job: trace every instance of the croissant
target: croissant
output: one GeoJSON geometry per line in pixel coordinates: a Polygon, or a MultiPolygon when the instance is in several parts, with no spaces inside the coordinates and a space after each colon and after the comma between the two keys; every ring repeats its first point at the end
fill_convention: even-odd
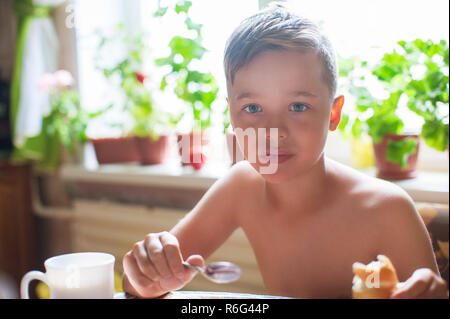
{"type": "Polygon", "coordinates": [[[354,275],[353,280],[352,293],[353,299],[388,299],[395,290],[398,283],[398,277],[395,269],[389,258],[383,255],[377,255],[377,261],[373,261],[366,265],[358,262],[355,262],[352,267],[354,275]]]}

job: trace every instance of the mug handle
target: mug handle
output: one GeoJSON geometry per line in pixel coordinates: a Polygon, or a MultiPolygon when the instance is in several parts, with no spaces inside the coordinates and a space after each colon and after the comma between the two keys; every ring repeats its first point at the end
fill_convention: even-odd
{"type": "Polygon", "coordinates": [[[27,273],[26,273],[22,279],[21,282],[21,299],[30,299],[29,296],[29,283],[33,280],[38,280],[42,281],[48,285],[46,277],[46,274],[39,271],[31,271],[27,273]]]}

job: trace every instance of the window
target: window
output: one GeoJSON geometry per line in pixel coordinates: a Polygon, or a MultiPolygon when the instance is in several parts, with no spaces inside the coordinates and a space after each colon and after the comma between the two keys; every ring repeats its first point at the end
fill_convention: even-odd
{"type": "MultiPolygon", "coordinates": [[[[288,0],[284,2],[297,13],[318,22],[331,39],[338,54],[343,57],[356,56],[363,56],[369,60],[379,58],[382,53],[391,49],[398,40],[410,40],[420,38],[437,40],[449,38],[449,1],[429,0],[425,4],[420,0],[398,1],[387,0],[373,1],[347,0],[343,1],[322,0],[312,1],[288,0]]],[[[76,12],[77,41],[80,91],[84,107],[93,110],[103,107],[112,99],[119,99],[117,92],[111,91],[102,74],[95,70],[94,59],[99,38],[95,34],[96,29],[111,30],[120,22],[125,23],[131,31],[143,30],[148,34],[151,53],[145,72],[153,79],[153,96],[157,104],[173,107],[182,107],[183,102],[174,97],[171,92],[160,92],[158,82],[166,70],[153,66],[153,59],[168,55],[168,43],[172,36],[185,29],[182,18],[171,13],[161,19],[154,18],[153,13],[156,9],[157,1],[139,0],[104,0],[88,1],[74,0],[76,12]]],[[[257,11],[259,6],[271,1],[263,0],[195,0],[190,10],[191,19],[204,25],[202,32],[205,47],[209,50],[199,66],[212,72],[219,85],[219,96],[212,106],[217,110],[212,119],[215,135],[221,142],[214,146],[223,155],[224,139],[221,135],[222,118],[220,114],[226,105],[226,88],[222,62],[225,41],[240,21],[257,11]]],[[[448,152],[441,153],[428,148],[422,143],[419,161],[419,169],[448,171],[448,152]]],[[[351,163],[351,147],[347,141],[343,141],[337,132],[333,132],[329,136],[326,152],[331,157],[348,164],[351,163]]],[[[88,133],[91,136],[108,136],[121,134],[119,130],[99,123],[90,126],[88,133]]],[[[411,114],[411,119],[408,123],[416,126],[420,124],[415,114],[411,114]]],[[[113,122],[122,115],[112,113],[109,120],[113,122]]],[[[346,97],[346,107],[351,107],[351,98],[346,97]]],[[[161,0],[162,5],[167,1],[161,0]]]]}
{"type": "MultiPolygon", "coordinates": [[[[76,0],[75,4],[79,69],[80,92],[84,107],[92,110],[96,110],[108,104],[111,99],[120,99],[119,93],[113,91],[100,72],[95,69],[94,60],[99,40],[95,30],[112,31],[118,23],[124,23],[131,32],[144,31],[149,41],[150,53],[145,71],[150,77],[153,99],[162,106],[169,105],[168,109],[178,109],[184,106],[183,102],[176,98],[173,93],[168,90],[162,93],[159,89],[159,82],[167,70],[152,64],[155,58],[165,57],[169,54],[168,44],[173,35],[180,35],[180,30],[186,29],[183,23],[183,18],[170,11],[161,19],[154,18],[153,14],[157,8],[157,1],[135,0],[112,0],[84,1],[76,0]]],[[[226,157],[225,139],[221,133],[222,127],[222,121],[221,112],[226,108],[226,87],[222,61],[225,41],[239,22],[257,10],[258,6],[258,0],[243,1],[235,0],[224,1],[196,0],[190,9],[190,15],[193,21],[204,25],[202,30],[203,44],[208,50],[198,67],[208,70],[214,75],[219,86],[219,92],[218,97],[212,106],[217,111],[213,113],[212,121],[211,140],[220,141],[209,147],[216,148],[208,152],[219,160],[226,157]]],[[[100,120],[89,126],[88,135],[92,137],[117,136],[121,133],[119,129],[102,124],[100,120]]],[[[110,115],[107,120],[113,122],[122,115],[118,112],[110,115]]],[[[183,131],[183,122],[179,128],[183,131]]],[[[163,0],[160,5],[165,5],[163,0]]]]}
{"type": "MultiPolygon", "coordinates": [[[[402,40],[409,41],[417,38],[430,39],[436,41],[443,39],[449,41],[449,1],[432,0],[425,2],[418,0],[389,0],[371,1],[349,0],[342,1],[322,0],[311,1],[287,0],[286,5],[293,9],[297,14],[302,15],[318,23],[329,37],[338,55],[345,58],[356,56],[362,57],[369,61],[377,61],[384,53],[393,49],[397,41],[402,40]]],[[[419,154],[419,169],[443,171],[448,171],[449,163],[448,152],[438,152],[421,143],[421,150],[419,154]]],[[[342,140],[337,132],[332,132],[329,136],[326,152],[329,156],[346,163],[351,163],[351,146],[342,140]]],[[[405,129],[412,130],[420,128],[423,120],[404,106],[398,110],[400,114],[408,118],[405,129]]],[[[346,96],[345,108],[352,107],[352,100],[350,96],[346,96]]]]}

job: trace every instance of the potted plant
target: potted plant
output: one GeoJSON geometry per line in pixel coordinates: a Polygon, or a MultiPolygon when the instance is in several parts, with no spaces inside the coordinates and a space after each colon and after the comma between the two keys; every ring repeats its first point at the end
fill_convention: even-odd
{"type": "Polygon", "coordinates": [[[41,131],[38,135],[26,138],[22,145],[16,147],[12,156],[13,161],[31,161],[35,175],[41,201],[43,205],[66,205],[68,201],[67,195],[61,187],[62,183],[58,174],[58,170],[62,163],[71,161],[78,162],[81,156],[81,146],[87,141],[86,130],[90,120],[100,115],[103,110],[91,113],[83,109],[80,104],[80,98],[78,92],[72,88],[74,80],[70,72],[63,70],[59,70],[54,73],[44,74],[39,83],[39,90],[48,96],[49,106],[45,115],[42,119],[41,131]]]}
{"type": "MultiPolygon", "coordinates": [[[[203,165],[206,159],[203,149],[209,140],[207,130],[211,125],[212,104],[217,97],[218,89],[214,76],[209,72],[202,72],[193,68],[193,60],[201,60],[206,50],[203,46],[201,34],[202,25],[194,23],[189,16],[189,9],[192,5],[191,1],[181,0],[173,8],[176,14],[185,16],[184,23],[188,30],[195,30],[196,37],[190,37],[174,36],[169,43],[170,52],[169,56],[155,60],[156,66],[170,66],[170,71],[162,77],[160,88],[163,92],[167,87],[170,79],[174,80],[175,84],[172,89],[176,96],[187,104],[193,119],[191,132],[187,134],[177,134],[180,155],[187,154],[190,156],[182,156],[182,165],[191,165],[196,169],[200,169],[203,165]]],[[[156,17],[162,17],[167,13],[168,7],[162,7],[160,5],[154,15],[156,17]]],[[[182,116],[187,116],[184,112],[182,116]]]]}
{"type": "MultiPolygon", "coordinates": [[[[116,82],[121,89],[125,100],[122,110],[126,114],[130,115],[133,122],[132,129],[124,133],[124,137],[92,140],[100,163],[123,162],[139,162],[144,165],[157,164],[164,162],[168,147],[168,134],[163,131],[179,120],[156,106],[149,89],[144,85],[148,77],[143,72],[143,55],[146,49],[142,34],[130,35],[123,25],[119,25],[117,34],[110,38],[103,35],[99,47],[100,52],[112,42],[118,42],[125,50],[123,57],[115,64],[111,66],[99,66],[105,77],[116,82]]],[[[99,65],[100,58],[96,57],[99,65]]]]}
{"type": "Polygon", "coordinates": [[[79,146],[83,144],[87,141],[86,130],[89,120],[101,114],[101,112],[90,113],[81,108],[79,94],[72,87],[74,81],[72,75],[67,70],[59,70],[52,74],[46,74],[41,78],[38,89],[49,96],[49,108],[46,115],[42,118],[42,126],[40,134],[26,139],[21,147],[17,148],[13,157],[17,160],[24,160],[29,159],[33,160],[37,171],[46,172],[53,172],[58,169],[62,161],[63,151],[68,150],[69,154],[75,156],[79,146]]]}
{"type": "MultiPolygon", "coordinates": [[[[445,56],[445,46],[433,46],[434,53],[428,52],[430,61],[423,62],[418,53],[413,47],[413,43],[425,43],[419,39],[411,43],[400,41],[399,46],[392,52],[386,53],[376,65],[370,67],[367,61],[353,61],[355,67],[347,74],[348,86],[348,91],[355,99],[355,114],[344,114],[340,126],[341,131],[350,131],[352,136],[357,138],[366,133],[372,138],[378,177],[394,180],[416,177],[415,171],[419,149],[420,135],[427,135],[430,140],[444,140],[443,144],[448,146],[448,105],[446,114],[437,116],[437,107],[433,107],[436,103],[430,101],[430,97],[448,104],[448,76],[437,76],[436,74],[442,71],[442,66],[430,62],[436,52],[440,52],[445,56]],[[405,124],[399,112],[399,104],[401,99],[406,99],[408,108],[423,116],[426,114],[432,124],[424,125],[415,132],[405,132],[405,124]],[[368,83],[375,80],[383,90],[384,97],[376,97],[369,89],[368,83]],[[435,90],[426,97],[424,91],[430,87],[432,80],[428,77],[435,79],[435,90]],[[418,77],[412,72],[416,68],[426,69],[424,77],[418,77]],[[436,130],[441,133],[437,134],[427,132],[436,130]],[[426,104],[429,108],[419,108],[426,104]],[[434,125],[439,122],[439,129],[434,125]],[[447,127],[444,122],[447,117],[447,127]],[[416,89],[422,87],[422,91],[416,89]]],[[[448,64],[448,47],[447,49],[447,66],[448,64]]],[[[433,141],[426,144],[433,145],[433,141]]]]}

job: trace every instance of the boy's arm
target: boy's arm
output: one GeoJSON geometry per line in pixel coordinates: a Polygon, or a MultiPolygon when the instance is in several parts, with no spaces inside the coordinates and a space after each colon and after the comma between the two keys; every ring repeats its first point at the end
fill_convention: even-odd
{"type": "Polygon", "coordinates": [[[236,164],[225,176],[217,181],[206,193],[190,213],[185,216],[170,232],[152,233],[145,236],[144,240],[135,243],[132,249],[126,253],[123,259],[124,270],[123,287],[126,292],[139,296],[149,298],[160,296],[169,291],[180,289],[194,277],[195,271],[185,268],[182,264],[183,259],[198,266],[203,266],[205,258],[224,242],[238,225],[237,218],[238,207],[242,207],[242,201],[248,178],[248,167],[236,164]]]}
{"type": "Polygon", "coordinates": [[[170,232],[178,239],[183,258],[196,254],[203,256],[205,259],[219,247],[232,233],[238,226],[237,215],[242,202],[246,198],[242,195],[245,194],[248,177],[248,172],[244,163],[239,162],[232,167],[227,175],[217,181],[205,194],[197,204],[170,232]]]}
{"type": "Polygon", "coordinates": [[[440,276],[429,235],[425,225],[412,200],[407,194],[402,191],[392,193],[387,196],[377,213],[377,222],[381,223],[378,241],[379,253],[389,257],[397,270],[399,281],[403,282],[398,290],[393,297],[417,298],[427,297],[431,297],[435,298],[440,297],[448,298],[446,283],[440,276]]]}

